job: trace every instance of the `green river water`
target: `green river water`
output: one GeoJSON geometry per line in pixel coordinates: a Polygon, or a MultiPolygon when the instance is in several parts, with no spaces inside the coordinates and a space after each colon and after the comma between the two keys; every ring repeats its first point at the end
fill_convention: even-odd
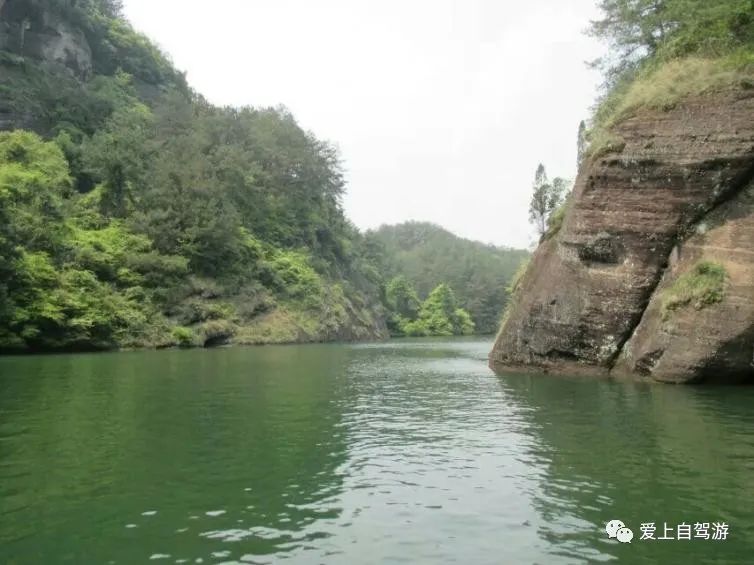
{"type": "Polygon", "coordinates": [[[624,563],[754,563],[754,388],[688,388],[542,376],[495,376],[487,367],[488,339],[398,341],[374,344],[302,346],[0,358],[0,564],[280,563],[305,564],[439,563],[486,564],[619,562],[624,563]],[[727,539],[641,540],[640,523],[656,523],[658,538],[669,525],[723,522],[729,526],[727,539]],[[611,519],[621,519],[635,534],[631,544],[608,539],[603,526],[611,519]]]}

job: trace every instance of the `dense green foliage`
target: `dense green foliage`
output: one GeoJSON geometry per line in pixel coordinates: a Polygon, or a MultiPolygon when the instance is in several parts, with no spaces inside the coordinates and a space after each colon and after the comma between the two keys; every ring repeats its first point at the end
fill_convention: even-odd
{"type": "Polygon", "coordinates": [[[132,232],[117,220],[96,228],[74,218],[88,206],[83,197],[73,204],[72,183],[64,155],[57,145],[25,131],[0,134],[0,269],[3,273],[0,289],[0,348],[51,348],[106,347],[121,343],[147,331],[147,320],[152,312],[145,303],[154,288],[153,281],[162,282],[185,274],[186,264],[178,258],[160,256],[154,252],[148,239],[132,232]]]}
{"type": "Polygon", "coordinates": [[[474,333],[475,327],[468,313],[459,307],[454,293],[448,285],[440,283],[430,294],[421,306],[417,319],[405,322],[402,326],[403,333],[410,336],[437,336],[468,335],[474,333]]]}
{"type": "MultiPolygon", "coordinates": [[[[506,286],[518,267],[528,256],[527,251],[502,248],[462,239],[435,225],[416,222],[410,222],[395,226],[386,226],[367,234],[367,238],[383,250],[383,270],[387,279],[393,279],[387,288],[387,300],[389,309],[403,318],[411,318],[410,313],[418,313],[419,297],[429,297],[433,290],[443,283],[452,289],[457,298],[458,306],[469,314],[474,324],[476,333],[493,333],[497,330],[499,317],[505,306],[507,299],[506,286]]],[[[397,326],[394,320],[392,324],[393,332],[397,326]]]]}
{"type": "Polygon", "coordinates": [[[661,307],[663,319],[667,319],[673,311],[690,304],[697,310],[722,301],[724,294],[727,275],[725,268],[720,264],[710,261],[700,261],[688,272],[683,274],[668,288],[662,294],[662,303],[661,307]]]}
{"type": "Polygon", "coordinates": [[[588,147],[587,130],[586,123],[583,119],[579,124],[577,138],[577,171],[580,170],[582,164],[586,156],[588,147]]]}
{"type": "Polygon", "coordinates": [[[469,314],[459,306],[453,291],[447,284],[440,284],[431,292],[425,301],[421,303],[413,286],[404,276],[400,275],[388,282],[386,289],[386,301],[389,314],[388,327],[393,336],[438,336],[469,335],[475,331],[475,326],[469,314]]]}
{"type": "Polygon", "coordinates": [[[209,345],[229,341],[248,343],[377,337],[383,332],[382,279],[370,244],[344,217],[340,203],[344,185],[337,151],[300,128],[286,109],[215,108],[190,90],[165,56],[120,18],[117,1],[69,1],[14,2],[27,20],[50,9],[84,31],[95,59],[91,76],[75,77],[66,69],[14,53],[0,52],[0,87],[5,111],[37,130],[0,133],[0,350],[90,349],[123,346],[209,345]]]}
{"type": "Polygon", "coordinates": [[[743,46],[750,47],[754,41],[754,7],[750,0],[602,0],[599,5],[603,16],[592,23],[590,33],[609,42],[611,49],[610,56],[595,63],[604,69],[609,80],[621,80],[624,75],[653,59],[668,60],[693,54],[715,57],[726,54],[743,46]]]}
{"type": "Polygon", "coordinates": [[[421,306],[421,302],[413,285],[403,276],[397,276],[388,282],[385,291],[386,303],[389,314],[388,321],[388,327],[392,335],[403,335],[406,333],[405,328],[405,323],[417,320],[421,306]]]}

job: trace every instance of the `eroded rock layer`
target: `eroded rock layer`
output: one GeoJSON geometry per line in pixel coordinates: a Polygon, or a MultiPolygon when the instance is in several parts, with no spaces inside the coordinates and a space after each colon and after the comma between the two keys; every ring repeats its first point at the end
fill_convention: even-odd
{"type": "Polygon", "coordinates": [[[622,373],[636,373],[667,382],[712,381],[744,381],[754,373],[754,221],[754,183],[706,217],[697,225],[696,233],[673,250],[670,264],[639,325],[624,349],[614,371],[622,373]],[[705,305],[702,297],[693,297],[679,307],[669,310],[667,306],[674,289],[684,277],[695,276],[694,269],[700,264],[711,264],[721,267],[725,274],[720,301],[705,305]]]}
{"type": "MultiPolygon", "coordinates": [[[[751,338],[745,327],[752,314],[751,277],[752,256],[740,251],[754,247],[746,219],[724,227],[736,214],[734,201],[742,195],[754,175],[754,92],[732,91],[724,94],[690,99],[668,111],[646,109],[612,129],[609,151],[597,151],[582,168],[571,197],[570,208],[559,234],[540,245],[521,284],[490,356],[490,365],[497,371],[527,368],[560,372],[594,372],[606,374],[612,370],[633,333],[632,354],[621,359],[620,368],[624,372],[679,382],[709,377],[716,359],[729,359],[719,365],[719,377],[751,374],[751,338]],[[727,237],[737,240],[731,245],[731,275],[723,302],[681,314],[675,330],[667,330],[663,341],[666,360],[649,369],[637,360],[655,352],[653,340],[660,338],[659,328],[650,327],[651,311],[644,314],[653,297],[675,250],[681,249],[684,257],[696,246],[715,246],[727,237]],[[693,346],[695,342],[691,329],[705,315],[714,327],[714,313],[727,308],[736,308],[739,330],[719,331],[719,339],[708,341],[702,361],[676,362],[670,352],[693,346]],[[683,243],[702,219],[718,210],[719,226],[701,239],[691,238],[685,248],[683,243]]],[[[728,251],[712,254],[718,258],[728,251]]]]}

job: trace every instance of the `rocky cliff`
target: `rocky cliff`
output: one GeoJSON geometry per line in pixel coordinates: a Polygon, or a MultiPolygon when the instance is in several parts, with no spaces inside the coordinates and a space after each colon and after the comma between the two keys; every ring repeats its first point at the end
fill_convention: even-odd
{"type": "MultiPolygon", "coordinates": [[[[61,75],[61,80],[74,81],[91,77],[93,70],[93,56],[91,47],[81,28],[40,0],[0,0],[0,131],[21,128],[47,133],[50,128],[44,115],[51,104],[44,109],[39,108],[39,91],[45,87],[45,80],[39,76],[61,75]]],[[[53,100],[62,93],[50,88],[49,97],[53,100]]]]}
{"type": "Polygon", "coordinates": [[[70,22],[63,16],[36,0],[0,0],[0,49],[22,56],[62,65],[83,78],[91,73],[93,64],[91,48],[82,30],[70,22]]]}
{"type": "Polygon", "coordinates": [[[509,309],[489,360],[496,372],[526,368],[563,373],[591,373],[636,376],[674,382],[745,380],[754,378],[754,215],[752,188],[754,173],[754,90],[732,89],[724,93],[689,98],[669,110],[644,109],[613,127],[604,149],[597,148],[580,171],[562,228],[556,235],[540,245],[509,309]]]}

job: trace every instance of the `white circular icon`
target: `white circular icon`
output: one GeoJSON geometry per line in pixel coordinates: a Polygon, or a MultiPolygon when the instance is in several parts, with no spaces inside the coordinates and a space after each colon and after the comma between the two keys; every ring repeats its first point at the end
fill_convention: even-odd
{"type": "Polygon", "coordinates": [[[619,542],[624,543],[630,543],[633,538],[633,534],[632,530],[626,527],[619,528],[616,533],[616,536],[619,542]]]}
{"type": "Polygon", "coordinates": [[[620,520],[610,520],[606,525],[605,529],[607,533],[609,538],[616,538],[618,530],[625,527],[625,523],[620,520]]]}

